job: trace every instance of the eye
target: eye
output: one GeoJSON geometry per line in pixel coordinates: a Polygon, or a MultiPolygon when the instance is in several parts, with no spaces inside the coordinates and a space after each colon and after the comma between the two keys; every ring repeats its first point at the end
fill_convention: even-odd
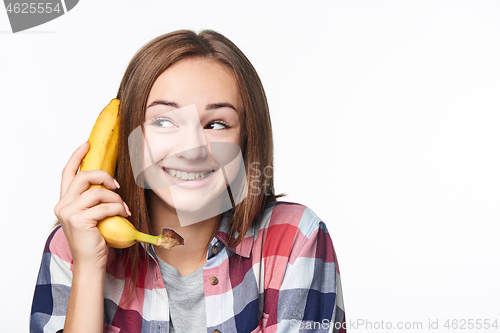
{"type": "Polygon", "coordinates": [[[151,125],[164,128],[169,128],[174,127],[174,125],[172,121],[170,119],[166,118],[159,117],[151,120],[150,123],[151,125]]]}
{"type": "Polygon", "coordinates": [[[221,120],[216,120],[218,121],[213,121],[209,123],[206,127],[206,128],[216,130],[220,130],[230,128],[230,127],[228,124],[221,120]]]}

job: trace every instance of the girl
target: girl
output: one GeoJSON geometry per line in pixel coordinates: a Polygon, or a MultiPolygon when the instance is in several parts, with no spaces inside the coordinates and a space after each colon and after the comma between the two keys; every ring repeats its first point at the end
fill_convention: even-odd
{"type": "Polygon", "coordinates": [[[44,251],[31,311],[31,332],[38,332],[115,332],[293,332],[304,331],[317,332],[344,331],[345,322],[338,264],[330,236],[324,223],[308,208],[300,204],[277,201],[273,185],[273,144],[268,106],[261,82],[250,62],[232,42],[214,31],[195,32],[182,30],[160,36],[145,45],[132,59],[121,82],[117,96],[120,101],[120,124],[119,151],[115,180],[105,171],[77,171],[89,147],[86,142],[74,152],[63,171],[60,200],[54,210],[60,224],[49,236],[44,251]],[[123,250],[108,248],[96,226],[98,221],[114,214],[126,217],[141,231],[158,235],[165,228],[173,229],[184,238],[184,245],[167,250],[140,243],[123,250]],[[106,189],[88,187],[93,184],[103,184],[106,189]]]}

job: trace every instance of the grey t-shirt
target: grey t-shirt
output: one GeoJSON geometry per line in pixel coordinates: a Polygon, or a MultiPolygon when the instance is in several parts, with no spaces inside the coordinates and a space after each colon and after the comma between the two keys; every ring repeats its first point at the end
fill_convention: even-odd
{"type": "Polygon", "coordinates": [[[166,263],[156,256],[158,262],[160,267],[165,286],[166,286],[169,304],[170,316],[170,332],[206,333],[206,312],[203,279],[203,266],[199,268],[194,272],[183,277],[176,268],[166,263]]]}

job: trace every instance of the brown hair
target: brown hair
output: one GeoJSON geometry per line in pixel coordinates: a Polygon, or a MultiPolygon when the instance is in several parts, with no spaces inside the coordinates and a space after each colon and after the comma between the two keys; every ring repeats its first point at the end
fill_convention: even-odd
{"type": "MultiPolygon", "coordinates": [[[[240,243],[253,222],[262,213],[265,203],[275,201],[278,196],[274,195],[273,174],[273,146],[271,124],[267,101],[262,84],[255,70],[249,61],[236,45],[219,33],[209,30],[204,30],[197,34],[188,30],[179,30],[155,38],[140,49],[131,60],[121,82],[117,96],[120,101],[120,128],[119,147],[116,177],[121,186],[118,192],[130,208],[132,214],[129,219],[139,231],[149,233],[152,229],[148,216],[148,207],[144,188],[136,185],[131,165],[128,147],[128,137],[132,130],[143,124],[148,96],[155,81],[170,66],[183,59],[197,57],[216,61],[228,68],[235,78],[240,92],[243,106],[243,134],[242,153],[245,165],[247,183],[249,191],[247,197],[230,212],[230,234],[227,240],[230,247],[235,247],[240,243]],[[259,166],[266,167],[266,172],[252,167],[256,161],[259,166]],[[251,187],[248,180],[253,180],[251,187]]],[[[144,254],[142,247],[137,244],[126,250],[129,267],[133,273],[137,272],[139,258],[144,254]]]]}

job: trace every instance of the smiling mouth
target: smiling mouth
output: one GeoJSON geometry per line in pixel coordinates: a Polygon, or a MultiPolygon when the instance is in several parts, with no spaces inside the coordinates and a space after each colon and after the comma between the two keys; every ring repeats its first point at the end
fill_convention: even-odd
{"type": "Polygon", "coordinates": [[[204,179],[208,177],[212,172],[211,170],[204,171],[198,172],[189,172],[178,170],[166,168],[163,168],[169,175],[176,178],[177,179],[185,181],[196,181],[204,179]]]}

